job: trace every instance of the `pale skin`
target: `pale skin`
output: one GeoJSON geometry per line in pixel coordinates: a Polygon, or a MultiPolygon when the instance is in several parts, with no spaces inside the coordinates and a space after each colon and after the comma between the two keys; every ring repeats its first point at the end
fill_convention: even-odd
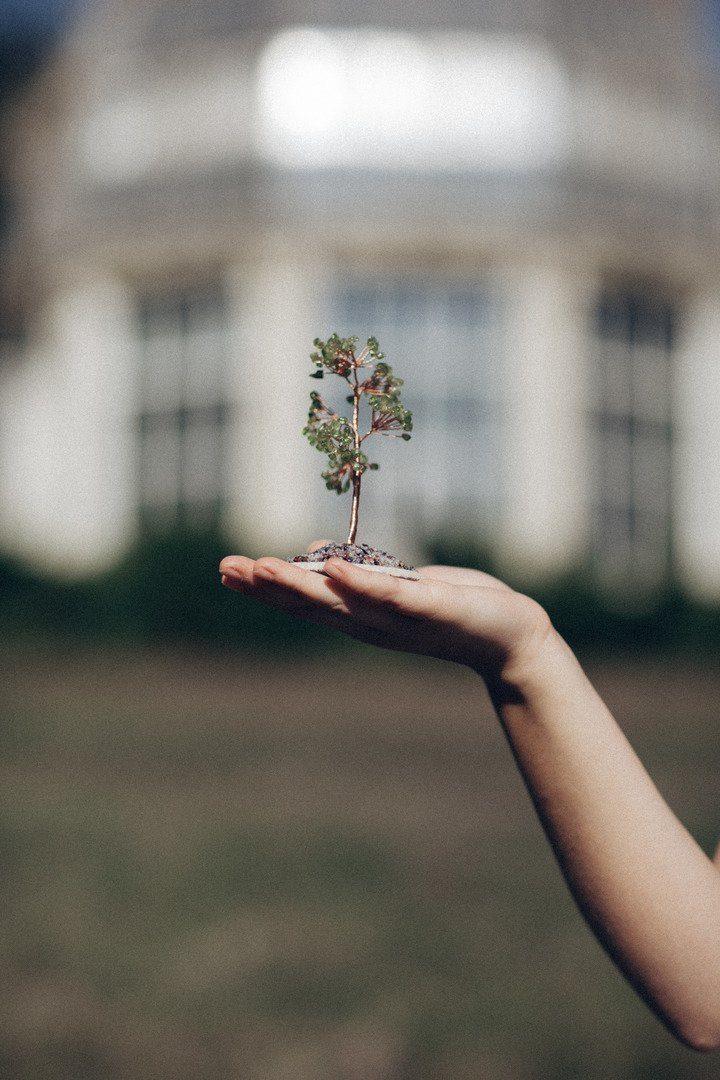
{"type": "Polygon", "coordinates": [[[339,559],[330,559],[322,576],[277,559],[229,556],[219,565],[224,585],[305,619],[342,630],[353,637],[378,646],[444,658],[472,668],[485,683],[535,807],[568,884],[588,924],[629,981],[676,1037],[695,1050],[720,1049],[720,860],[711,861],[671,811],[572,652],[538,604],[497,579],[478,571],[442,566],[423,566],[419,582],[370,573],[339,559]]]}

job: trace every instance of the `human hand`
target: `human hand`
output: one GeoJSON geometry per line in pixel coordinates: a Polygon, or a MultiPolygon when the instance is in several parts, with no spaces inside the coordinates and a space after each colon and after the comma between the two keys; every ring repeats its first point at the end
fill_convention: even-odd
{"type": "MultiPolygon", "coordinates": [[[[419,568],[419,582],[373,573],[335,557],[326,563],[325,574],[314,573],[277,558],[250,559],[242,556],[227,556],[220,564],[223,585],[314,623],[339,629],[355,639],[388,649],[406,651],[447,659],[470,667],[486,678],[505,677],[531,664],[554,632],[550,620],[539,604],[490,575],[475,570],[433,565],[419,568]]],[[[308,547],[309,553],[327,542],[319,540],[308,547]]]]}

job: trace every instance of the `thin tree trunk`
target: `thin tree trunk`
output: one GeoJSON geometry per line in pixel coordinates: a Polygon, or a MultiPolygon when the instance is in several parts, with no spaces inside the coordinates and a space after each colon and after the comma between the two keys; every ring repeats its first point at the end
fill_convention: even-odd
{"type": "MultiPolygon", "coordinates": [[[[350,523],[347,544],[354,544],[357,532],[361,481],[362,474],[356,471],[357,465],[353,471],[352,492],[352,502],[350,523]]],[[[353,418],[352,422],[354,434],[355,453],[358,454],[360,450],[359,411],[360,397],[359,382],[356,367],[353,371],[354,379],[353,404],[353,418]]]]}
{"type": "Polygon", "coordinates": [[[354,474],[353,479],[353,484],[352,503],[350,524],[347,542],[349,544],[354,544],[356,538],[358,523],[358,515],[360,495],[361,474],[354,474]]]}

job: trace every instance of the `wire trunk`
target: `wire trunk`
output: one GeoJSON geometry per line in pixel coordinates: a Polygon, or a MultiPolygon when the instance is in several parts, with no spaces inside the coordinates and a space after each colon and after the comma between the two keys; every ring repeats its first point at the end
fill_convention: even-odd
{"type": "MultiPolygon", "coordinates": [[[[359,508],[360,492],[362,473],[358,471],[357,461],[353,470],[351,516],[347,544],[354,544],[357,535],[359,508]]],[[[352,422],[353,426],[355,450],[356,456],[360,451],[359,412],[360,396],[359,382],[356,368],[353,373],[354,377],[353,404],[353,417],[352,422]]]]}
{"type": "Polygon", "coordinates": [[[357,533],[360,493],[361,475],[356,473],[353,477],[352,502],[350,524],[347,543],[354,545],[357,533]]]}

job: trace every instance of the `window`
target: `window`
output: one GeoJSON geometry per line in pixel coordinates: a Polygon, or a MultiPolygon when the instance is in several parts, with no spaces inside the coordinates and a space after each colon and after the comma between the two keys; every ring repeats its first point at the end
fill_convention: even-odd
{"type": "Polygon", "coordinates": [[[225,371],[227,336],[224,301],[221,289],[214,284],[144,295],[137,306],[141,349],[139,432],[140,446],[140,508],[144,524],[152,529],[180,525],[213,525],[222,509],[225,445],[228,411],[225,389],[225,371]]]}
{"type": "Polygon", "coordinates": [[[660,587],[669,575],[671,551],[671,460],[672,438],[671,405],[672,344],[675,318],[671,306],[648,291],[607,291],[599,307],[597,319],[598,362],[595,366],[595,403],[594,420],[596,481],[595,496],[594,560],[601,580],[612,589],[648,592],[660,587]]]}
{"type": "Polygon", "coordinates": [[[391,531],[404,524],[426,534],[451,528],[479,539],[496,522],[500,492],[500,426],[501,420],[499,355],[500,307],[483,284],[399,277],[387,280],[355,281],[340,289],[335,299],[332,330],[364,338],[375,333],[390,363],[406,381],[403,398],[413,412],[416,437],[406,445],[390,440],[375,440],[371,455],[381,463],[383,474],[380,482],[370,473],[363,494],[367,519],[391,531]]]}

